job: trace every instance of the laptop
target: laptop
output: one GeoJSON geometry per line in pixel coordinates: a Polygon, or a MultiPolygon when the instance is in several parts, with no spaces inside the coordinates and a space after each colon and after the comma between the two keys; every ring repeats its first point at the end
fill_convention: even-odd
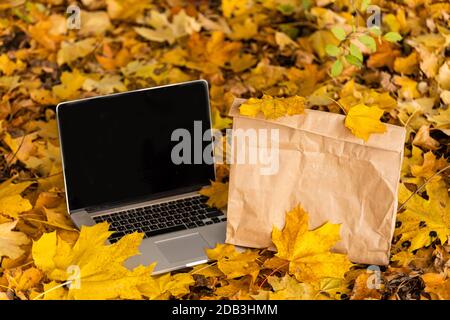
{"type": "Polygon", "coordinates": [[[211,134],[206,134],[211,125],[208,85],[204,80],[194,81],[60,103],[56,108],[59,129],[68,211],[76,227],[89,226],[107,221],[113,234],[108,241],[114,243],[127,234],[140,231],[145,234],[140,249],[141,254],[128,260],[125,266],[132,268],[140,264],[157,263],[154,274],[161,273],[206,262],[205,249],[225,241],[226,217],[223,212],[206,204],[207,198],[199,194],[199,190],[215,179],[214,163],[210,161],[199,161],[198,157],[211,143],[211,134]],[[187,143],[188,147],[180,151],[180,142],[187,143]],[[182,133],[187,136],[183,142],[180,135],[173,132],[182,133]]]}

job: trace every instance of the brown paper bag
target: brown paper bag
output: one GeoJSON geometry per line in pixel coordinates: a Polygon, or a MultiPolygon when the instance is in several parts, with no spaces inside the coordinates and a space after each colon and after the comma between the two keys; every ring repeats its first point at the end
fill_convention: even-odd
{"type": "Polygon", "coordinates": [[[271,174],[262,174],[268,165],[260,162],[254,163],[237,163],[235,158],[250,148],[254,151],[266,147],[259,142],[238,145],[233,139],[227,215],[228,215],[226,242],[241,246],[257,248],[273,247],[271,240],[271,233],[274,226],[282,229],[285,219],[285,213],[299,204],[309,213],[311,230],[328,221],[341,224],[341,241],[333,248],[337,252],[346,253],[353,262],[382,265],[388,264],[392,236],[394,231],[397,206],[397,194],[405,136],[404,128],[387,124],[387,132],[383,134],[373,134],[367,143],[356,137],[344,125],[344,116],[332,113],[308,110],[303,114],[266,121],[262,116],[250,118],[239,114],[239,105],[246,100],[238,99],[234,103],[229,114],[233,117],[233,133],[238,129],[279,129],[279,170],[271,174]]]}

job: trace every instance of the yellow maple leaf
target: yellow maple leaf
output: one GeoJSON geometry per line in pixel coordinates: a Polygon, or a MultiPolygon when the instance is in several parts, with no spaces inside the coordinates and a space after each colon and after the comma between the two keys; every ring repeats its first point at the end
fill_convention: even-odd
{"type": "Polygon", "coordinates": [[[298,96],[294,96],[286,98],[274,98],[268,95],[264,95],[261,99],[251,98],[244,103],[240,105],[239,111],[243,115],[254,117],[260,112],[262,112],[266,119],[275,119],[287,115],[294,115],[303,113],[306,100],[305,98],[298,96]]]}
{"type": "Polygon", "coordinates": [[[26,235],[22,232],[12,231],[15,227],[18,221],[14,221],[0,224],[0,258],[4,256],[10,257],[11,259],[15,259],[21,256],[25,251],[20,247],[29,243],[30,241],[26,235]]]}
{"type": "Polygon", "coordinates": [[[411,165],[411,173],[416,177],[430,178],[432,176],[438,171],[442,169],[448,165],[447,160],[443,157],[436,159],[436,156],[430,151],[423,155],[423,160],[422,164],[411,165]]]}
{"type": "Polygon", "coordinates": [[[272,276],[268,277],[268,282],[272,287],[274,291],[269,293],[269,300],[314,300],[318,298],[319,292],[310,284],[298,282],[296,279],[286,274],[284,277],[280,278],[272,276]]]}
{"type": "Polygon", "coordinates": [[[427,273],[422,276],[426,286],[425,291],[434,295],[440,300],[450,300],[450,278],[446,277],[445,275],[433,273],[427,273]]]}
{"type": "Polygon", "coordinates": [[[421,95],[417,89],[417,82],[407,77],[394,76],[394,83],[399,86],[401,87],[399,91],[399,95],[405,99],[412,99],[419,98],[421,95]]]}
{"type": "Polygon", "coordinates": [[[100,35],[111,29],[112,25],[107,13],[103,11],[95,11],[91,12],[82,10],[80,15],[81,23],[81,27],[79,31],[80,35],[84,36],[89,35],[100,35]]]}
{"type": "Polygon", "coordinates": [[[409,56],[405,57],[397,57],[394,62],[394,70],[399,73],[402,73],[408,75],[414,73],[418,68],[419,61],[417,53],[414,50],[409,56]]]}
{"type": "Polygon", "coordinates": [[[103,223],[90,227],[82,227],[78,240],[73,246],[58,237],[56,232],[44,234],[40,239],[33,243],[32,254],[36,266],[45,273],[48,279],[70,284],[67,294],[67,298],[78,299],[113,299],[117,298],[130,299],[139,299],[143,296],[138,287],[148,282],[155,264],[146,267],[141,266],[129,271],[123,264],[129,257],[138,254],[138,249],[144,234],[136,233],[127,235],[113,245],[104,245],[106,241],[112,233],[108,229],[108,223],[103,223]]]}
{"type": "Polygon", "coordinates": [[[284,77],[287,72],[287,69],[275,65],[271,65],[267,59],[263,59],[251,70],[249,74],[244,75],[243,77],[246,83],[247,84],[258,90],[263,90],[271,87],[275,85],[281,81],[284,77]]]}
{"type": "Polygon", "coordinates": [[[32,206],[28,199],[24,199],[20,194],[32,184],[33,182],[28,181],[15,184],[12,183],[13,177],[0,185],[0,213],[9,216],[17,218],[18,214],[25,211],[31,210],[32,206]]]}
{"type": "Polygon", "coordinates": [[[88,91],[96,91],[102,94],[110,94],[116,92],[121,92],[126,91],[126,87],[123,83],[119,75],[105,75],[102,79],[98,80],[91,79],[89,78],[84,81],[82,86],[83,90],[88,91]]]}
{"type": "Polygon", "coordinates": [[[379,290],[372,288],[368,286],[369,280],[370,282],[369,277],[373,277],[373,274],[367,273],[369,272],[364,272],[359,275],[355,280],[355,282],[350,299],[353,300],[364,300],[375,299],[379,300],[382,296],[379,290]]]}
{"type": "Polygon", "coordinates": [[[17,268],[10,270],[6,271],[6,275],[8,282],[8,287],[12,289],[16,292],[25,291],[29,290],[37,286],[40,282],[43,277],[43,273],[35,267],[31,267],[31,268],[24,270],[17,268]]]}
{"type": "Polygon", "coordinates": [[[161,13],[156,10],[150,11],[150,16],[147,23],[155,29],[153,29],[142,27],[135,27],[134,30],[144,38],[152,41],[161,42],[167,41],[168,43],[173,44],[177,38],[197,32],[201,29],[201,25],[193,18],[187,15],[183,9],[173,17],[173,23],[169,22],[168,17],[166,13],[161,13]]]}
{"type": "Polygon", "coordinates": [[[234,300],[247,300],[251,299],[249,295],[249,292],[252,286],[252,279],[247,276],[237,280],[229,279],[227,284],[222,286],[215,289],[214,294],[219,298],[226,298],[234,300]]]}
{"type": "MultiPolygon", "coordinates": [[[[384,92],[380,93],[374,90],[375,89],[370,89],[362,85],[358,84],[352,79],[352,80],[346,82],[346,83],[339,92],[340,98],[338,101],[344,108],[347,112],[352,107],[358,104],[362,104],[366,105],[370,107],[377,107],[386,111],[393,110],[397,105],[397,101],[390,96],[388,92],[384,92]]],[[[328,99],[328,103],[333,100],[328,99]]]]}
{"type": "Polygon", "coordinates": [[[419,130],[416,134],[414,138],[413,143],[414,145],[419,146],[425,149],[432,150],[436,150],[439,148],[440,144],[439,142],[430,136],[430,125],[422,125],[419,130]]]}
{"type": "Polygon", "coordinates": [[[366,141],[369,139],[370,134],[375,133],[382,133],[386,132],[386,126],[379,120],[383,114],[383,110],[377,107],[369,107],[363,104],[359,104],[350,108],[350,109],[345,119],[345,126],[350,129],[355,136],[361,138],[366,141]]]}
{"type": "Polygon", "coordinates": [[[94,38],[88,38],[73,43],[67,42],[63,42],[60,49],[57,54],[57,61],[58,65],[62,65],[65,63],[69,63],[78,59],[84,57],[93,52],[99,42],[94,38]]]}
{"type": "Polygon", "coordinates": [[[173,275],[167,273],[154,279],[150,279],[145,283],[139,286],[139,291],[145,296],[153,300],[164,300],[168,299],[172,296],[178,298],[182,297],[190,292],[189,287],[195,283],[194,279],[190,274],[184,273],[180,273],[173,275]]]}
{"type": "Polygon", "coordinates": [[[436,124],[437,127],[442,128],[446,128],[450,126],[450,108],[446,108],[448,109],[438,109],[438,114],[434,115],[428,117],[429,120],[436,124]]]}
{"type": "Polygon", "coordinates": [[[233,245],[225,244],[218,244],[215,248],[206,250],[208,257],[212,260],[217,260],[217,265],[220,271],[221,271],[230,279],[241,277],[249,274],[255,280],[259,273],[260,269],[259,265],[255,262],[259,255],[257,251],[247,250],[243,252],[238,252],[233,245]]]}
{"type": "Polygon", "coordinates": [[[432,179],[425,187],[428,197],[428,201],[416,194],[412,196],[412,192],[407,189],[404,184],[400,185],[398,197],[399,197],[399,203],[403,203],[408,200],[404,206],[406,210],[398,214],[397,219],[400,225],[395,231],[395,235],[400,237],[398,243],[400,246],[407,247],[408,251],[412,251],[430,245],[436,239],[440,239],[441,243],[445,243],[450,235],[450,201],[445,182],[441,179],[432,179]]]}
{"type": "Polygon", "coordinates": [[[233,15],[238,16],[245,15],[251,9],[253,2],[253,0],[223,0],[221,6],[223,14],[226,18],[230,18],[233,15]]]}
{"type": "Polygon", "coordinates": [[[216,181],[212,181],[211,186],[202,188],[199,192],[202,195],[209,197],[207,204],[212,207],[215,207],[220,209],[226,207],[228,202],[228,183],[224,183],[216,181]]]}
{"type": "Polygon", "coordinates": [[[0,54],[0,70],[4,75],[9,76],[16,72],[16,71],[23,70],[26,66],[27,65],[20,60],[18,60],[15,62],[11,61],[6,54],[2,54],[1,56],[0,54]]]}
{"type": "Polygon", "coordinates": [[[199,264],[201,265],[196,265],[191,272],[192,275],[196,274],[197,275],[201,275],[207,278],[212,277],[219,277],[224,276],[223,272],[216,266],[218,265],[206,264],[199,264]]]}
{"type": "Polygon", "coordinates": [[[33,296],[29,297],[32,299],[37,299],[41,297],[42,296],[44,300],[67,300],[68,298],[68,291],[59,283],[55,281],[51,281],[50,283],[44,283],[43,285],[44,293],[43,295],[41,293],[35,292],[33,296]]]}
{"type": "Polygon", "coordinates": [[[120,19],[122,20],[131,19],[137,16],[148,4],[145,2],[138,0],[106,0],[107,10],[108,15],[113,19],[120,19]]]}
{"type": "Polygon", "coordinates": [[[78,90],[81,88],[86,78],[82,73],[75,69],[73,72],[63,72],[61,76],[61,84],[54,86],[52,89],[55,96],[63,100],[67,100],[75,98],[78,96],[79,92],[78,90]]]}
{"type": "Polygon", "coordinates": [[[231,26],[232,30],[232,33],[228,36],[233,40],[237,40],[252,39],[258,32],[258,25],[252,18],[248,17],[243,21],[240,19],[235,21],[231,26]]]}
{"type": "Polygon", "coordinates": [[[289,261],[289,272],[295,276],[300,281],[310,283],[318,283],[323,277],[336,278],[342,278],[352,265],[346,255],[329,252],[340,238],[339,234],[340,226],[336,224],[326,223],[320,227],[308,232],[308,214],[301,207],[297,207],[286,214],[286,223],[282,231],[274,227],[272,234],[272,240],[278,251],[276,255],[281,258],[289,261]]]}
{"type": "Polygon", "coordinates": [[[227,117],[222,117],[217,109],[213,109],[215,110],[212,110],[212,127],[215,129],[220,130],[225,129],[230,127],[232,123],[232,119],[227,117]]]}
{"type": "Polygon", "coordinates": [[[245,70],[251,67],[256,64],[257,60],[256,59],[253,55],[249,54],[240,54],[232,57],[230,61],[230,66],[232,70],[232,71],[237,73],[245,70]]]}

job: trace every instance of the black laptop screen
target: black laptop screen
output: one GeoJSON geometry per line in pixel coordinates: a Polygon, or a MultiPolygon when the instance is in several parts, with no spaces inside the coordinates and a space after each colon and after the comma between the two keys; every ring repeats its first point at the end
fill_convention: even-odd
{"type": "MultiPolygon", "coordinates": [[[[214,165],[204,163],[194,164],[194,143],[200,143],[203,151],[211,141],[198,140],[198,126],[202,124],[202,133],[210,128],[210,122],[207,83],[201,81],[184,84],[65,103],[58,106],[58,117],[69,207],[71,210],[152,199],[184,191],[188,192],[207,184],[214,178],[214,165]],[[179,164],[174,163],[171,150],[186,138],[171,139],[173,132],[178,129],[190,134],[192,161],[179,164]],[[197,126],[197,137],[194,137],[194,120],[197,126]]],[[[183,151],[177,153],[185,155],[183,151]]]]}

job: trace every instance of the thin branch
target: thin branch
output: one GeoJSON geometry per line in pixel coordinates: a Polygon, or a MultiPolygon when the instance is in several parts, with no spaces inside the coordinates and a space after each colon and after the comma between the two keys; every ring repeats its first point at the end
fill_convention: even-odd
{"type": "Polygon", "coordinates": [[[324,96],[327,98],[338,105],[344,113],[346,116],[347,114],[347,113],[345,109],[339,102],[332,98],[328,96],[324,96]]]}
{"type": "Polygon", "coordinates": [[[450,165],[447,165],[447,166],[435,173],[422,184],[419,188],[410,195],[401,205],[398,209],[397,212],[399,212],[406,204],[412,197],[422,190],[425,185],[432,180],[435,176],[440,174],[450,168],[450,165]]]}
{"type": "Polygon", "coordinates": [[[195,270],[195,273],[193,270],[188,273],[192,274],[195,274],[201,271],[213,266],[217,264],[217,261],[211,264],[208,264],[208,265],[198,270],[195,270]]]}
{"type": "Polygon", "coordinates": [[[74,280],[70,280],[56,286],[51,288],[51,289],[45,291],[33,298],[33,300],[36,300],[41,297],[48,293],[64,286],[72,283],[73,281],[74,280]]]}
{"type": "Polygon", "coordinates": [[[274,274],[278,271],[285,267],[286,266],[288,266],[290,262],[288,260],[287,262],[278,267],[273,270],[272,271],[269,275],[268,274],[260,285],[259,288],[260,290],[264,284],[268,281],[268,277],[272,276],[274,274]]]}

